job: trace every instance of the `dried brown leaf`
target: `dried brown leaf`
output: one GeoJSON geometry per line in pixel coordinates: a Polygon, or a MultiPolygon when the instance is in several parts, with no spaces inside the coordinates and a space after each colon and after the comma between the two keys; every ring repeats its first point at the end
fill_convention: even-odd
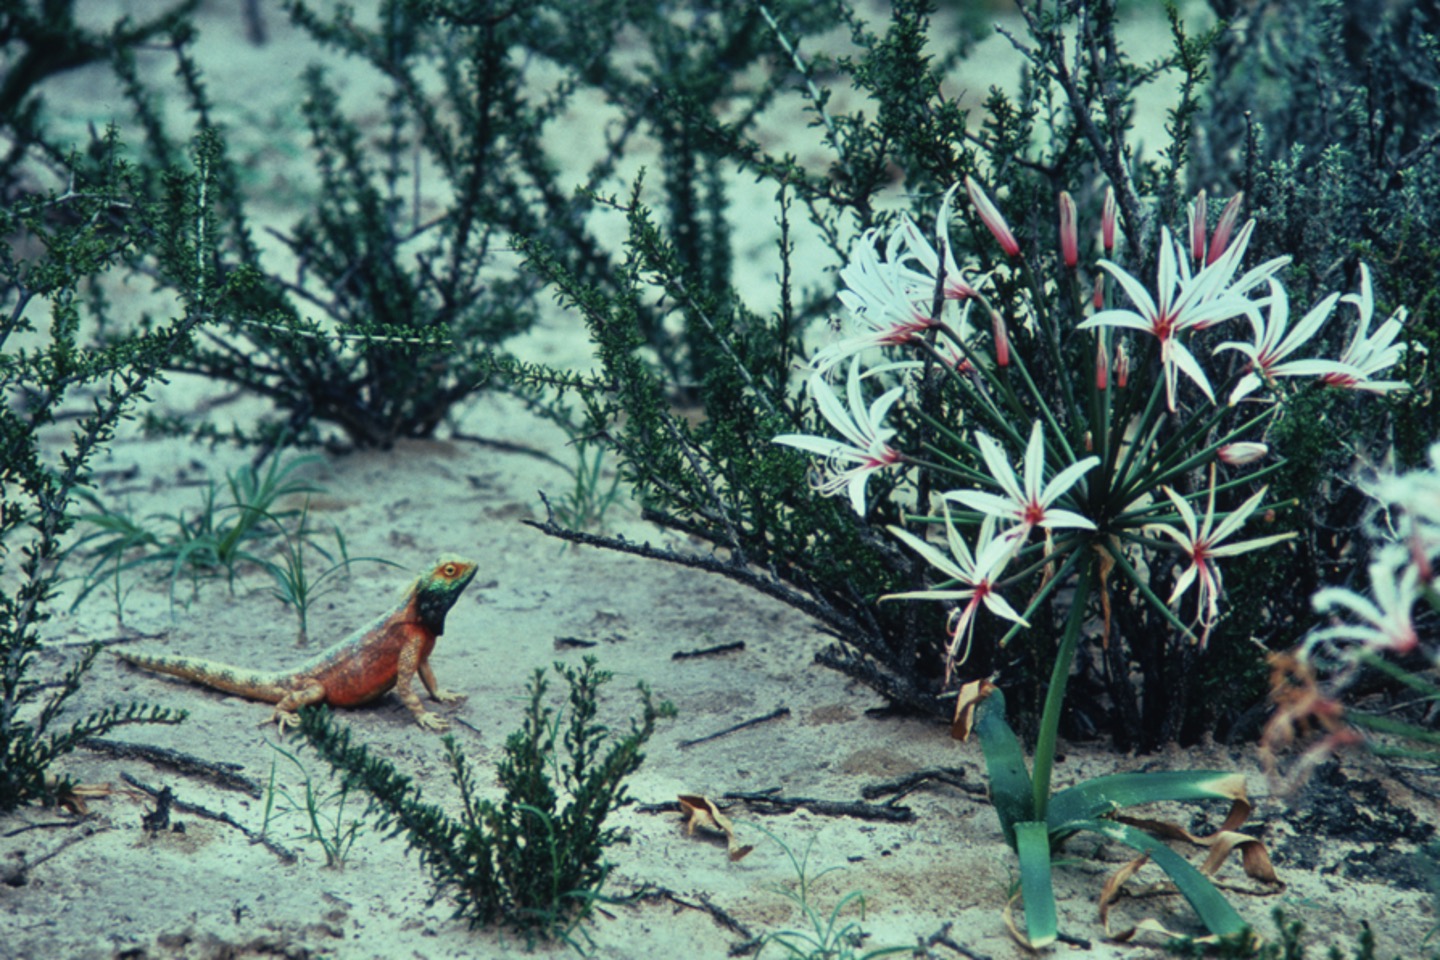
{"type": "Polygon", "coordinates": [[[731,862],[737,862],[753,850],[753,845],[738,845],[733,824],[711,799],[702,795],[677,795],[682,813],[686,816],[685,824],[688,836],[693,836],[697,827],[725,834],[727,842],[727,851],[731,862]]]}
{"type": "Polygon", "coordinates": [[[967,740],[973,727],[975,710],[996,688],[989,680],[981,679],[963,685],[959,690],[956,707],[951,729],[952,738],[962,741],[967,740]]]}

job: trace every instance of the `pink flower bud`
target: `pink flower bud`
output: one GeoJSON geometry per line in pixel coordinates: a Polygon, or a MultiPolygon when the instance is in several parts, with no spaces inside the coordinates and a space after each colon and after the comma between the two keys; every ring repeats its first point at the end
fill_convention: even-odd
{"type": "Polygon", "coordinates": [[[1127,387],[1130,368],[1128,353],[1123,342],[1115,347],[1115,378],[1117,388],[1123,389],[1127,387]]]}
{"type": "Polygon", "coordinates": [[[1268,452],[1268,446],[1262,443],[1252,442],[1236,442],[1221,446],[1216,454],[1223,463],[1234,466],[1251,463],[1265,456],[1268,452]]]}
{"type": "Polygon", "coordinates": [[[1064,266],[1069,269],[1075,269],[1078,264],[1078,241],[1076,220],[1077,218],[1076,207],[1072,197],[1066,190],[1059,193],[1059,234],[1062,259],[1064,266]]]}
{"type": "Polygon", "coordinates": [[[972,177],[967,176],[965,182],[970,199],[981,219],[1001,246],[1006,255],[1013,258],[1019,256],[1020,248],[1003,216],[972,177]]]}
{"type": "Polygon", "coordinates": [[[1004,319],[998,311],[991,311],[991,315],[995,346],[996,365],[1001,368],[1007,368],[1010,362],[1008,335],[1004,319]]]}
{"type": "Polygon", "coordinates": [[[1110,360],[1106,353],[1103,339],[1097,338],[1097,346],[1095,376],[1096,390],[1103,391],[1108,389],[1110,360]]]}
{"type": "Polygon", "coordinates": [[[1229,244],[1233,230],[1243,203],[1244,196],[1243,191],[1236,194],[1224,207],[1210,240],[1206,256],[1207,265],[1214,262],[1222,256],[1229,244]]]}
{"type": "Polygon", "coordinates": [[[1097,273],[1094,284],[1093,303],[1094,309],[1097,311],[1104,309],[1104,275],[1097,273]]]}
{"type": "Polygon", "coordinates": [[[1189,213],[1189,231],[1190,253],[1192,261],[1197,264],[1204,262],[1206,249],[1206,219],[1207,213],[1206,192],[1201,190],[1191,205],[1189,213]]]}
{"type": "Polygon", "coordinates": [[[1113,187],[1107,186],[1103,203],[1101,224],[1102,246],[1107,257],[1113,254],[1116,237],[1116,200],[1113,187]]]}

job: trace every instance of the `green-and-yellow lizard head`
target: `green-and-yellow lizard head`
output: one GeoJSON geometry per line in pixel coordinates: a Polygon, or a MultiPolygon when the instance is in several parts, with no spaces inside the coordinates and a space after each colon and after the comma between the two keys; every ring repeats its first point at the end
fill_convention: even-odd
{"type": "Polygon", "coordinates": [[[430,572],[418,578],[414,586],[416,609],[420,622],[438,635],[443,632],[446,615],[477,572],[477,563],[455,556],[442,556],[430,572]]]}

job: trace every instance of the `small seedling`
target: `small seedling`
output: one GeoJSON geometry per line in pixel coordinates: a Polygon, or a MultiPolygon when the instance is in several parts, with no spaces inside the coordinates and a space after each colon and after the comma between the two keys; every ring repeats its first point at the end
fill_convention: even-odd
{"type": "Polygon", "coordinates": [[[248,465],[226,475],[230,503],[218,506],[216,485],[207,484],[199,509],[191,513],[158,514],[148,518],[160,522],[153,528],[129,515],[109,509],[92,493],[86,492],[82,497],[96,509],[78,519],[95,529],[77,542],[72,551],[82,549],[93,560],[71,609],[102,584],[109,583],[116,595],[117,617],[123,609],[122,573],[147,564],[168,563],[170,568],[170,600],[173,608],[176,582],[188,572],[195,591],[202,577],[223,571],[232,590],[237,567],[243,563],[266,567],[266,563],[252,551],[250,544],[267,536],[264,523],[289,518],[294,511],[275,511],[275,503],[284,496],[317,492],[319,488],[306,481],[289,478],[297,468],[314,461],[315,457],[298,457],[283,465],[275,458],[263,474],[248,465]]]}
{"type": "Polygon", "coordinates": [[[277,517],[269,517],[285,540],[280,563],[266,562],[265,567],[276,582],[271,594],[282,603],[295,609],[299,621],[296,645],[303,646],[308,643],[308,615],[311,604],[320,597],[338,588],[338,575],[349,575],[350,563],[368,561],[397,566],[393,561],[377,557],[350,558],[343,534],[337,526],[332,526],[338,560],[316,542],[308,523],[309,501],[300,512],[298,526],[292,534],[277,517]],[[307,571],[305,557],[307,545],[322,557],[329,565],[313,576],[307,571]]]}
{"type": "Polygon", "coordinates": [[[342,780],[339,787],[327,794],[318,788],[309,770],[295,754],[272,742],[270,747],[292,764],[302,780],[300,797],[276,783],[276,768],[278,761],[273,761],[266,789],[261,835],[265,836],[274,820],[292,813],[302,813],[306,821],[306,831],[298,839],[319,843],[325,854],[327,867],[342,868],[355,841],[365,828],[364,816],[346,816],[346,807],[350,797],[350,784],[342,780]]]}
{"type": "Polygon", "coordinates": [[[865,915],[865,896],[858,890],[843,895],[828,912],[817,906],[813,887],[818,880],[839,868],[833,867],[814,874],[809,873],[809,861],[816,839],[813,835],[799,855],[774,833],[757,824],[757,828],[779,846],[791,863],[797,877],[794,884],[773,888],[801,912],[806,929],[781,931],[763,935],[757,957],[764,955],[767,948],[773,945],[784,951],[783,956],[797,960],[862,960],[913,953],[914,946],[897,946],[863,949],[865,934],[862,927],[865,915]],[[846,919],[852,908],[858,913],[858,919],[846,919]]]}
{"type": "Polygon", "coordinates": [[[566,469],[573,481],[572,488],[553,505],[555,517],[571,529],[603,528],[605,515],[620,497],[620,475],[612,475],[607,486],[602,477],[605,448],[577,439],[573,444],[576,456],[576,467],[566,469]]]}

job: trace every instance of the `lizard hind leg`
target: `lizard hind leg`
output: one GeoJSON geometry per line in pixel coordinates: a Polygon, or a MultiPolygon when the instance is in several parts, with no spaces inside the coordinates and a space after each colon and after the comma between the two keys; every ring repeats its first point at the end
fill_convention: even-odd
{"type": "Polygon", "coordinates": [[[312,680],[297,688],[289,691],[277,703],[270,720],[276,723],[281,733],[285,732],[288,728],[298,726],[299,722],[297,711],[302,707],[326,702],[327,696],[326,689],[320,682],[312,680]]]}

